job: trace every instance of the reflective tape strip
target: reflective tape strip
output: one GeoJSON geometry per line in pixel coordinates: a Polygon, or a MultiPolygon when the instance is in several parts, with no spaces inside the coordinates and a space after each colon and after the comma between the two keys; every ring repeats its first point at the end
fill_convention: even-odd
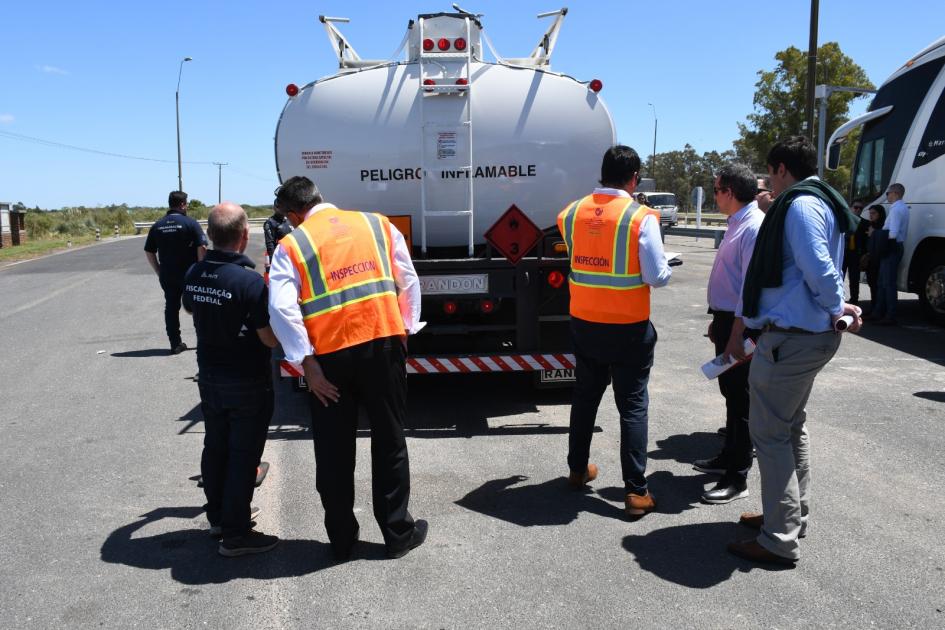
{"type": "Polygon", "coordinates": [[[591,287],[616,289],[620,290],[635,289],[645,285],[640,274],[626,275],[617,275],[588,273],[580,271],[572,270],[570,274],[570,281],[578,285],[591,287]]]}
{"type": "Polygon", "coordinates": [[[523,354],[517,355],[468,356],[462,357],[407,357],[407,374],[452,373],[516,372],[538,371],[560,369],[573,369],[575,365],[574,354],[523,354]]]}
{"type": "Polygon", "coordinates": [[[292,364],[287,361],[283,360],[280,363],[280,375],[284,377],[301,377],[305,375],[299,370],[292,364]]]}
{"type": "Polygon", "coordinates": [[[391,279],[381,279],[367,282],[314,298],[302,303],[300,307],[303,315],[303,319],[312,317],[321,313],[338,308],[348,304],[389,293],[396,295],[396,285],[391,279]]]}
{"type": "Polygon", "coordinates": [[[383,274],[384,278],[391,278],[390,259],[389,250],[383,227],[380,219],[377,215],[370,213],[362,213],[369,225],[374,235],[377,252],[382,264],[383,274]]]}
{"type": "Polygon", "coordinates": [[[617,274],[624,274],[628,273],[628,261],[629,243],[631,223],[633,215],[629,210],[635,203],[631,197],[629,202],[625,205],[618,217],[614,243],[614,249],[612,257],[613,264],[611,272],[617,274]]]}
{"type": "Polygon", "coordinates": [[[573,255],[573,245],[574,223],[578,208],[583,201],[583,199],[575,201],[566,213],[563,221],[562,222],[564,230],[563,236],[565,240],[569,255],[573,255]]]}
{"type": "Polygon", "coordinates": [[[313,297],[325,294],[327,290],[319,259],[316,252],[314,245],[306,229],[303,225],[288,237],[292,237],[307,268],[313,297]]]}

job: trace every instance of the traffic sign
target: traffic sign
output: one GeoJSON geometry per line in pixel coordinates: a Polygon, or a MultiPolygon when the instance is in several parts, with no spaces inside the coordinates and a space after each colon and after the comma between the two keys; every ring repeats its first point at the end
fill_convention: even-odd
{"type": "Polygon", "coordinates": [[[529,252],[540,240],[542,236],[542,231],[523,211],[513,204],[489,229],[485,234],[485,239],[514,265],[529,252]]]}

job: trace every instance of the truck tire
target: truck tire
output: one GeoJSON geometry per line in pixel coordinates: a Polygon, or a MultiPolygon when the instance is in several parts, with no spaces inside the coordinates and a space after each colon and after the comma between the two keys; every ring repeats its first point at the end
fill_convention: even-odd
{"type": "Polygon", "coordinates": [[[940,325],[945,326],[945,253],[938,252],[932,255],[928,261],[920,277],[919,287],[919,296],[922,309],[931,320],[940,325]]]}

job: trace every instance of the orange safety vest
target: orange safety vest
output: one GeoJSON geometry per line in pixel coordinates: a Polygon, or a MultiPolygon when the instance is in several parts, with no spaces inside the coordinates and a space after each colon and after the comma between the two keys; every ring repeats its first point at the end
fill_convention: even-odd
{"type": "Polygon", "coordinates": [[[317,354],[322,355],[381,338],[406,334],[392,271],[394,265],[390,223],[386,217],[378,214],[327,208],[314,213],[295,230],[280,241],[297,271],[301,280],[300,305],[304,324],[317,354]]]}
{"type": "Polygon", "coordinates": [[[558,215],[558,225],[570,255],[571,271],[569,278],[570,300],[570,314],[579,319],[600,323],[634,323],[648,320],[650,315],[650,287],[642,281],[639,257],[640,228],[644,218],[649,215],[659,221],[659,212],[639,204],[631,198],[609,195],[594,194],[574,202],[558,215]]]}

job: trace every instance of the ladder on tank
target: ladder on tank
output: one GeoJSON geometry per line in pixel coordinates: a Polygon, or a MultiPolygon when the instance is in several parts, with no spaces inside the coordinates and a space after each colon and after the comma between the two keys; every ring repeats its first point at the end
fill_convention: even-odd
{"type": "Polygon", "coordinates": [[[422,174],[420,180],[421,252],[425,255],[427,251],[427,222],[430,217],[444,218],[467,218],[468,255],[472,257],[474,249],[474,185],[471,104],[471,67],[472,61],[471,22],[468,16],[465,20],[465,33],[466,49],[462,52],[430,52],[423,50],[424,34],[424,18],[419,18],[419,63],[418,84],[420,99],[420,153],[422,174]],[[466,173],[467,180],[465,208],[428,209],[428,178],[437,176],[436,160],[444,159],[441,152],[449,152],[451,142],[454,149],[461,148],[465,161],[454,169],[466,173]],[[447,98],[452,97],[463,99],[462,115],[458,121],[444,123],[427,120],[424,104],[427,98],[447,98]],[[464,62],[462,73],[456,77],[445,77],[446,67],[439,62],[464,62]],[[435,142],[436,153],[431,156],[427,141],[433,135],[435,142]],[[430,66],[436,68],[438,81],[431,76],[430,66]],[[461,146],[460,139],[465,139],[465,148],[461,146]]]}

